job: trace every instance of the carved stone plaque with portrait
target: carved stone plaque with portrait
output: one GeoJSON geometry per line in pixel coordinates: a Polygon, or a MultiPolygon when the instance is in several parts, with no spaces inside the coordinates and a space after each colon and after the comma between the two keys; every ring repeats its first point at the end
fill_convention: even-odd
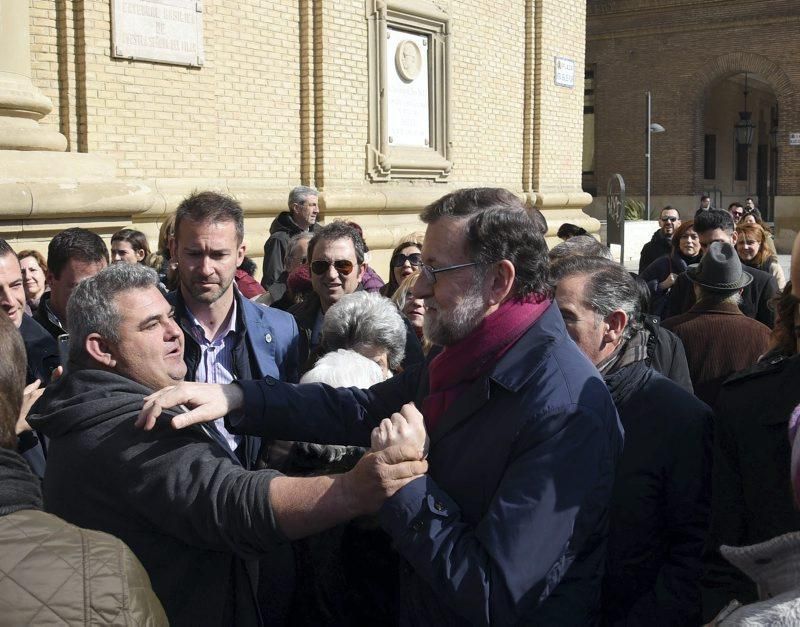
{"type": "Polygon", "coordinates": [[[390,145],[425,146],[429,145],[429,113],[427,41],[426,37],[388,28],[388,36],[386,61],[387,65],[388,113],[388,125],[389,141],[390,145]]]}
{"type": "Polygon", "coordinates": [[[445,182],[452,171],[450,132],[450,41],[449,18],[441,8],[426,0],[366,0],[366,15],[369,26],[369,135],[366,173],[369,180],[377,182],[401,178],[408,179],[423,178],[445,182]]]}

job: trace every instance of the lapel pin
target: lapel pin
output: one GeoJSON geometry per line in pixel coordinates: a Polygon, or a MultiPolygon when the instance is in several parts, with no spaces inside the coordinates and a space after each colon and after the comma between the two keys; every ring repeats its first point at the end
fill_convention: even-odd
{"type": "Polygon", "coordinates": [[[272,335],[268,333],[265,336],[265,340],[267,343],[271,343],[272,341],[272,335]]]}

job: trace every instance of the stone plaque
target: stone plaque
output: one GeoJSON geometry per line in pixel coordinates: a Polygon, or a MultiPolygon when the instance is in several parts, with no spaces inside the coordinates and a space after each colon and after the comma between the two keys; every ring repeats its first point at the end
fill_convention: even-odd
{"type": "Polygon", "coordinates": [[[198,0],[112,0],[112,57],[152,61],[173,64],[200,67],[204,63],[203,40],[202,2],[198,0]]]}
{"type": "Polygon", "coordinates": [[[428,65],[428,37],[388,28],[387,53],[385,57],[387,82],[387,108],[389,144],[393,146],[428,146],[430,142],[430,127],[428,65]]]}
{"type": "Polygon", "coordinates": [[[559,57],[555,57],[555,85],[574,88],[575,82],[575,61],[567,58],[559,57]]]}
{"type": "Polygon", "coordinates": [[[800,133],[789,133],[789,145],[792,146],[800,146],[800,133]]]}

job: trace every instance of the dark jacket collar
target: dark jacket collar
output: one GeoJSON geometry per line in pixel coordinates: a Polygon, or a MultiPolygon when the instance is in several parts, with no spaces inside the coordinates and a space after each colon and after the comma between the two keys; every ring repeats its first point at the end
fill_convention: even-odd
{"type": "Polygon", "coordinates": [[[705,314],[714,314],[737,315],[745,316],[744,315],[738,306],[732,303],[710,303],[701,300],[696,302],[691,308],[688,313],[705,314]]]}
{"type": "Polygon", "coordinates": [[[534,376],[549,356],[554,346],[567,338],[566,329],[560,312],[553,302],[541,316],[506,353],[500,360],[489,376],[491,380],[512,392],[520,389],[534,376]],[[518,365],[522,359],[527,367],[521,370],[518,365]]]}
{"type": "Polygon", "coordinates": [[[431,443],[435,443],[454,427],[470,417],[484,406],[490,398],[492,382],[511,392],[515,392],[522,388],[543,366],[555,346],[567,338],[565,327],[560,313],[555,305],[551,304],[541,316],[501,358],[489,375],[480,377],[466,388],[447,410],[431,434],[431,443]],[[525,364],[526,368],[520,368],[521,363],[525,364]]]}

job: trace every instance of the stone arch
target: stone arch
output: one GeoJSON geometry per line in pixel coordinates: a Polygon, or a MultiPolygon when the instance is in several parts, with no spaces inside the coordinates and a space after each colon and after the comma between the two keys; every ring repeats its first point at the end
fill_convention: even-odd
{"type": "MultiPolygon", "coordinates": [[[[780,113],[779,129],[786,129],[788,121],[796,122],[798,113],[796,89],[790,78],[780,66],[765,56],[756,53],[739,51],[722,55],[717,57],[691,77],[684,95],[684,102],[691,103],[693,115],[693,182],[693,193],[698,193],[703,188],[703,145],[704,125],[703,112],[704,102],[709,89],[717,81],[745,72],[757,75],[771,87],[777,99],[780,113]]],[[[779,173],[779,180],[783,180],[783,173],[779,173]]]]}

